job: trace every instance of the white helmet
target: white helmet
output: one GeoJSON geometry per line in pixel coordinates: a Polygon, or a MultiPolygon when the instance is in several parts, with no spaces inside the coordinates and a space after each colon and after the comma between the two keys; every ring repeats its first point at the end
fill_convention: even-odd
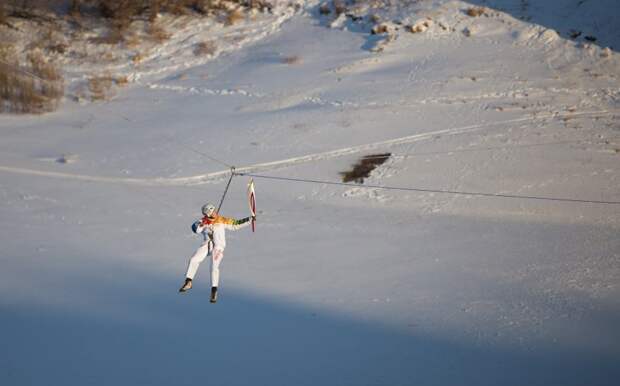
{"type": "Polygon", "coordinates": [[[203,215],[211,217],[215,212],[216,210],[216,208],[213,204],[209,203],[206,204],[202,206],[202,211],[203,215]]]}

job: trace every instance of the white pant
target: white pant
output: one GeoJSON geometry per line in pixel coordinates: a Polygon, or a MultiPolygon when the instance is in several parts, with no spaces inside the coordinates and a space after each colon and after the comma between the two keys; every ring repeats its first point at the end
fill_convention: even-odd
{"type": "Polygon", "coordinates": [[[217,287],[219,283],[219,266],[224,256],[222,249],[218,248],[213,249],[213,244],[210,242],[205,242],[199,247],[189,261],[186,277],[193,280],[194,276],[195,276],[199,266],[207,256],[211,255],[211,283],[212,287],[217,287]]]}

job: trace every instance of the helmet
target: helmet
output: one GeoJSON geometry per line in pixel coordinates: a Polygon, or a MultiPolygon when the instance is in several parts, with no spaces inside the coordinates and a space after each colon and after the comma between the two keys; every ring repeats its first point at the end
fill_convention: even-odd
{"type": "Polygon", "coordinates": [[[216,209],[216,208],[213,204],[209,203],[206,204],[202,206],[202,211],[203,215],[207,216],[211,216],[215,213],[216,209]]]}

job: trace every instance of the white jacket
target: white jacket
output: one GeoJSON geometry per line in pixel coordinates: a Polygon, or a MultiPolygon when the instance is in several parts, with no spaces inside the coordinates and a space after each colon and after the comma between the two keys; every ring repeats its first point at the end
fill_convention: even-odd
{"type": "Polygon", "coordinates": [[[197,234],[202,234],[205,242],[213,241],[213,249],[218,249],[223,251],[226,246],[225,230],[237,230],[245,227],[250,224],[250,219],[249,217],[238,220],[221,216],[216,214],[213,218],[205,217],[201,220],[197,221],[198,225],[194,228],[197,234]]]}

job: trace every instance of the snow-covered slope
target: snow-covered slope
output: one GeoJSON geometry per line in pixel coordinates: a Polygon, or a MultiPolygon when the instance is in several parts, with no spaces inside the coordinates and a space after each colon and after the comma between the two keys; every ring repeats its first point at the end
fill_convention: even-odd
{"type": "MultiPolygon", "coordinates": [[[[530,5],[531,18],[523,17],[520,2],[386,1],[359,3],[350,17],[334,22],[334,14],[321,15],[315,2],[280,19],[249,21],[239,29],[268,31],[207,61],[176,67],[153,56],[148,72],[110,101],[82,104],[68,100],[59,111],[44,116],[0,116],[0,299],[2,336],[0,384],[73,384],[370,385],[616,384],[619,376],[620,260],[620,129],[620,60],[616,51],[617,32],[603,21],[620,12],[611,1],[603,13],[598,2],[579,2],[589,17],[582,24],[543,5],[530,5]],[[255,178],[259,209],[257,231],[229,232],[219,303],[208,304],[208,265],[204,263],[191,293],[178,295],[188,258],[200,242],[188,229],[205,201],[217,202],[226,186],[228,166],[259,175],[336,182],[362,155],[388,152],[393,155],[358,187],[255,178]],[[598,27],[595,44],[569,39],[559,25],[573,29],[598,27]],[[371,13],[387,25],[388,33],[371,36],[371,13]],[[468,17],[467,8],[487,5],[486,16],[468,17]],[[427,30],[411,34],[407,27],[428,20],[427,30]],[[425,191],[368,189],[365,185],[413,188],[425,191]],[[513,198],[445,193],[441,191],[522,196],[513,198]]],[[[233,178],[222,212],[233,217],[247,216],[246,176],[233,178]]],[[[89,66],[70,69],[78,74],[89,66]]]]}

